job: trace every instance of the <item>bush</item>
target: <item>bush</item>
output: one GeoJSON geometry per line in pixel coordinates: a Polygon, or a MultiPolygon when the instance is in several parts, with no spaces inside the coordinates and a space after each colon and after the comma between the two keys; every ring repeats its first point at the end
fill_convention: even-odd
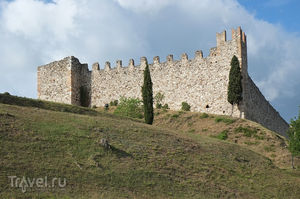
{"type": "Polygon", "coordinates": [[[181,110],[186,111],[190,111],[191,106],[186,102],[182,102],[182,105],[181,110]]]}
{"type": "Polygon", "coordinates": [[[165,96],[163,96],[165,95],[159,92],[155,95],[154,99],[156,104],[156,108],[159,109],[163,108],[162,107],[162,102],[165,96]]]}
{"type": "Polygon", "coordinates": [[[241,126],[235,129],[236,134],[237,133],[242,133],[245,135],[243,136],[250,137],[255,136],[257,133],[257,129],[254,129],[242,127],[241,126]]]}
{"type": "Polygon", "coordinates": [[[136,98],[126,98],[122,97],[120,100],[120,102],[116,109],[115,108],[114,114],[128,117],[137,118],[143,118],[143,111],[141,105],[142,101],[136,98]]]}
{"type": "Polygon", "coordinates": [[[118,104],[118,100],[113,100],[115,101],[111,101],[109,105],[112,106],[117,106],[118,104]]]}
{"type": "Polygon", "coordinates": [[[226,140],[228,137],[228,132],[229,131],[225,130],[223,131],[219,134],[218,134],[217,138],[221,140],[226,140]]]}
{"type": "Polygon", "coordinates": [[[206,113],[202,113],[200,116],[201,119],[208,118],[210,116],[206,113]]]}
{"type": "Polygon", "coordinates": [[[219,116],[215,118],[215,121],[216,123],[223,122],[226,124],[231,124],[235,122],[237,120],[223,117],[219,117],[219,116]]]}
{"type": "Polygon", "coordinates": [[[173,113],[172,118],[177,118],[181,115],[177,114],[174,114],[173,113]]]}
{"type": "Polygon", "coordinates": [[[162,104],[158,103],[156,103],[156,107],[157,109],[161,109],[162,108],[162,104]]]}
{"type": "Polygon", "coordinates": [[[164,104],[162,107],[162,109],[167,110],[165,109],[169,109],[168,104],[164,104]]]}

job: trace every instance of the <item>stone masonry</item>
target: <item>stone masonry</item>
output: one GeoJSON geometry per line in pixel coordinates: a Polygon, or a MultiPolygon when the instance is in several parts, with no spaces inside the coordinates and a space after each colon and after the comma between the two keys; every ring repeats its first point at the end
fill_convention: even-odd
{"type": "MultiPolygon", "coordinates": [[[[149,64],[153,85],[153,89],[154,95],[159,92],[164,93],[165,98],[163,103],[167,103],[172,110],[179,110],[183,101],[191,105],[191,110],[201,112],[224,115],[230,115],[251,120],[259,123],[267,128],[285,136],[289,125],[270,104],[261,93],[248,74],[247,55],[247,47],[246,36],[240,27],[232,30],[232,40],[227,41],[226,36],[226,31],[217,34],[217,47],[211,48],[208,57],[203,57],[202,51],[196,51],[194,59],[189,59],[187,54],[183,53],[180,60],[174,60],[172,55],[168,55],[166,62],[161,63],[159,56],[153,57],[153,63],[149,64]],[[242,83],[243,87],[243,100],[241,104],[233,107],[227,100],[227,90],[229,78],[230,64],[231,60],[234,55],[238,57],[240,64],[243,77],[242,83]]],[[[146,65],[147,61],[146,57],[142,57],[140,61],[140,65],[136,66],[133,59],[130,58],[128,67],[123,67],[121,59],[116,62],[116,67],[112,68],[110,63],[106,61],[104,69],[101,69],[98,63],[93,64],[92,71],[89,72],[87,64],[81,64],[77,58],[72,56],[43,66],[38,67],[38,99],[71,104],[80,105],[82,88],[87,92],[86,99],[89,106],[103,106],[111,101],[120,99],[122,96],[127,97],[141,98],[141,88],[143,81],[143,71],[146,65]]]]}

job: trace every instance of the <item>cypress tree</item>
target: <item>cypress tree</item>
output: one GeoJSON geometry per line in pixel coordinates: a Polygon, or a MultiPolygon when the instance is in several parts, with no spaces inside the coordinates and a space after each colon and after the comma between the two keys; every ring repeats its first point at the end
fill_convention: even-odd
{"type": "Polygon", "coordinates": [[[231,61],[231,67],[229,75],[228,94],[228,102],[233,105],[235,104],[239,104],[239,103],[242,99],[242,76],[239,62],[237,57],[234,55],[231,61]]]}
{"type": "Polygon", "coordinates": [[[145,123],[150,124],[154,123],[153,122],[154,117],[153,110],[153,93],[151,77],[149,68],[148,63],[146,63],[146,67],[144,71],[144,82],[142,88],[142,95],[144,107],[144,113],[145,123]]]}

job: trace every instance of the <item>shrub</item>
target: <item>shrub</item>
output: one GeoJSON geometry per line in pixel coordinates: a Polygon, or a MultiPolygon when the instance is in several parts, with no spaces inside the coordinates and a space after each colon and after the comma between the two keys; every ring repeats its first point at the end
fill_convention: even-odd
{"type": "Polygon", "coordinates": [[[217,138],[221,140],[226,140],[228,137],[228,130],[225,130],[223,131],[217,135],[217,138]]]}
{"type": "Polygon", "coordinates": [[[190,111],[191,106],[186,102],[182,102],[182,105],[181,110],[186,111],[190,111]]]}
{"type": "Polygon", "coordinates": [[[165,95],[160,92],[159,92],[155,95],[154,99],[156,104],[156,108],[161,109],[162,107],[162,102],[165,96],[163,96],[165,95]]]}
{"type": "Polygon", "coordinates": [[[114,114],[128,117],[137,118],[143,118],[143,111],[141,105],[142,101],[136,98],[126,98],[122,97],[120,100],[120,102],[116,109],[115,108],[114,114]]]}
{"type": "Polygon", "coordinates": [[[118,104],[118,100],[114,100],[113,104],[115,105],[113,106],[117,106],[118,104]]]}
{"type": "Polygon", "coordinates": [[[162,109],[167,110],[165,109],[169,109],[168,104],[164,104],[162,107],[162,109]]]}
{"type": "Polygon", "coordinates": [[[202,113],[200,116],[201,119],[208,118],[210,116],[206,113],[202,113]]]}
{"type": "Polygon", "coordinates": [[[108,104],[111,106],[117,106],[118,104],[118,100],[113,100],[115,101],[112,101],[108,104]]]}
{"type": "Polygon", "coordinates": [[[178,118],[179,116],[179,114],[174,114],[173,113],[172,118],[178,118]]]}
{"type": "Polygon", "coordinates": [[[156,103],[156,107],[157,109],[161,109],[162,108],[162,104],[158,103],[156,103]]]}
{"type": "Polygon", "coordinates": [[[231,124],[235,122],[237,120],[234,119],[222,117],[219,116],[215,118],[215,122],[219,123],[220,122],[224,122],[226,124],[231,124]]]}
{"type": "Polygon", "coordinates": [[[241,127],[236,128],[235,131],[237,133],[242,133],[245,135],[243,136],[250,137],[251,137],[257,134],[257,129],[253,129],[246,127],[247,128],[243,127],[239,126],[241,127]]]}
{"type": "Polygon", "coordinates": [[[95,105],[93,105],[92,108],[95,109],[98,107],[95,105]]]}

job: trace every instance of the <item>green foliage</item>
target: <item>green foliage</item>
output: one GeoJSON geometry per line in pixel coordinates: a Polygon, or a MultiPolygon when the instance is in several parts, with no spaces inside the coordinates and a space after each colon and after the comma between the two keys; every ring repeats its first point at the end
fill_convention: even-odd
{"type": "Polygon", "coordinates": [[[158,103],[156,103],[156,107],[157,109],[161,109],[162,108],[162,104],[158,103]]]}
{"type": "Polygon", "coordinates": [[[247,128],[249,127],[243,127],[241,126],[235,129],[236,134],[237,133],[243,133],[244,136],[249,137],[255,136],[257,133],[257,129],[247,128]]]}
{"type": "Polygon", "coordinates": [[[210,116],[206,113],[202,113],[200,116],[201,119],[208,118],[210,116]]]}
{"type": "Polygon", "coordinates": [[[231,67],[229,75],[228,94],[228,102],[233,105],[234,104],[239,104],[239,103],[242,99],[242,76],[239,62],[237,57],[235,56],[234,55],[231,61],[231,67]]]}
{"type": "Polygon", "coordinates": [[[288,131],[289,141],[289,145],[288,147],[293,156],[300,156],[300,112],[299,115],[297,119],[296,118],[291,120],[290,127],[288,131]]]}
{"type": "Polygon", "coordinates": [[[222,122],[229,125],[230,124],[234,123],[236,120],[234,119],[224,117],[220,116],[218,116],[215,118],[215,122],[217,123],[222,122]]]}
{"type": "Polygon", "coordinates": [[[217,138],[221,140],[226,140],[228,137],[228,130],[225,130],[223,131],[217,135],[217,138]]]}
{"type": "Polygon", "coordinates": [[[122,116],[130,117],[135,118],[143,118],[143,113],[142,109],[141,104],[142,101],[136,98],[129,98],[121,97],[120,102],[116,109],[115,108],[114,114],[122,116]]]}
{"type": "Polygon", "coordinates": [[[80,88],[80,105],[84,107],[88,107],[89,105],[89,95],[86,87],[82,86],[80,88]]]}
{"type": "Polygon", "coordinates": [[[177,114],[174,114],[170,117],[175,118],[177,118],[181,115],[177,114]]]}
{"type": "Polygon", "coordinates": [[[190,111],[191,106],[186,102],[182,102],[181,110],[186,111],[190,111]]]}
{"type": "Polygon", "coordinates": [[[118,100],[113,100],[115,101],[111,101],[109,105],[112,106],[117,106],[118,104],[118,100]]]}
{"type": "Polygon", "coordinates": [[[162,107],[162,102],[165,96],[163,96],[165,95],[160,92],[159,92],[155,95],[154,99],[156,104],[156,108],[161,109],[162,107]]]}
{"type": "Polygon", "coordinates": [[[149,68],[148,63],[146,63],[146,67],[144,71],[144,82],[142,88],[142,94],[144,109],[144,113],[145,123],[150,124],[154,123],[153,122],[154,117],[153,104],[153,93],[152,82],[149,68]]]}
{"type": "Polygon", "coordinates": [[[162,109],[166,110],[170,108],[169,107],[168,104],[164,104],[162,107],[162,109]]]}

